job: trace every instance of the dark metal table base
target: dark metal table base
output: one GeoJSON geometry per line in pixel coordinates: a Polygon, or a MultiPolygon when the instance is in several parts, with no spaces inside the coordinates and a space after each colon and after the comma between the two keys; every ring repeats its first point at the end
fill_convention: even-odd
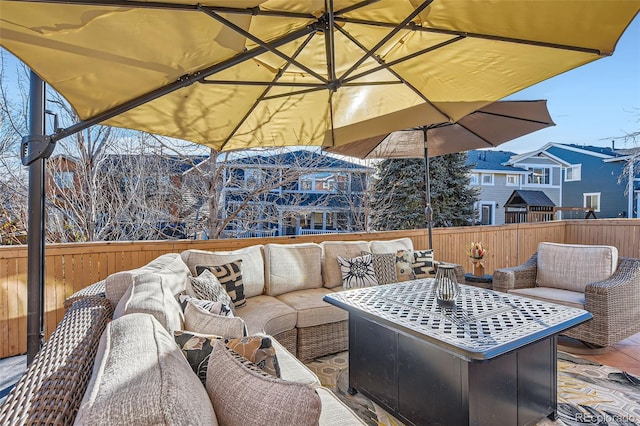
{"type": "Polygon", "coordinates": [[[555,420],[557,416],[557,363],[556,353],[557,337],[553,335],[516,350],[483,362],[466,361],[421,339],[365,317],[355,315],[350,313],[349,371],[350,386],[363,394],[406,423],[416,425],[534,425],[546,416],[555,420]]]}

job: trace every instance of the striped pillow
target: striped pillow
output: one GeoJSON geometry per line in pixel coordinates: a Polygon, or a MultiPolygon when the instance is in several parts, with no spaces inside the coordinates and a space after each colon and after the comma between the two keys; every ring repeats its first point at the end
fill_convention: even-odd
{"type": "Polygon", "coordinates": [[[197,265],[196,270],[199,275],[205,270],[209,270],[219,281],[230,297],[235,308],[243,307],[246,303],[246,298],[244,292],[244,288],[242,276],[242,260],[238,260],[222,265],[207,266],[197,265]]]}

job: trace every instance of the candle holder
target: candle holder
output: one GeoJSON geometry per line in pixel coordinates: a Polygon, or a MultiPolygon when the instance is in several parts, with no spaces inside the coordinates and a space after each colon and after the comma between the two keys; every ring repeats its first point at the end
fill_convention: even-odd
{"type": "Polygon", "coordinates": [[[456,278],[454,265],[446,264],[439,264],[435,279],[436,293],[436,300],[439,305],[451,307],[455,305],[455,301],[460,292],[460,288],[456,278]]]}

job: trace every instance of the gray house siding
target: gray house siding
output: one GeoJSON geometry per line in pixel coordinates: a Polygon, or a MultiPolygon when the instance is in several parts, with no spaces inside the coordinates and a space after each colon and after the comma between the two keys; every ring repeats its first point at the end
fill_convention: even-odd
{"type": "MultiPolygon", "coordinates": [[[[503,172],[499,173],[494,173],[494,185],[475,185],[474,187],[479,188],[481,191],[479,195],[479,207],[483,205],[494,205],[494,220],[493,224],[505,224],[505,213],[504,204],[515,189],[519,189],[521,185],[513,185],[507,186],[507,174],[503,172]]],[[[487,171],[482,171],[483,173],[487,173],[487,171]]]]}
{"type": "Polygon", "coordinates": [[[628,200],[625,194],[626,182],[619,182],[623,167],[623,163],[604,163],[603,158],[553,146],[546,150],[551,154],[573,165],[581,165],[580,180],[576,181],[565,181],[566,169],[562,172],[563,186],[563,206],[570,207],[585,207],[585,194],[600,194],[599,209],[596,213],[598,218],[628,217],[628,200]]]}

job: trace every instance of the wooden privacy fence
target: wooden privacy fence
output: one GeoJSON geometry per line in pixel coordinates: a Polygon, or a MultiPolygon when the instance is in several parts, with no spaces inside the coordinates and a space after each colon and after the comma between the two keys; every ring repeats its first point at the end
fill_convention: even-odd
{"type": "MultiPolygon", "coordinates": [[[[46,246],[45,293],[45,332],[48,337],[64,314],[63,303],[68,296],[90,284],[103,279],[112,273],[142,266],[164,253],[179,252],[188,249],[215,250],[232,250],[256,244],[318,242],[332,240],[368,240],[410,237],[418,250],[428,248],[428,238],[426,229],[401,231],[343,234],[311,235],[292,237],[249,238],[245,239],[113,242],[106,242],[63,244],[51,244],[46,246]]],[[[497,268],[519,265],[527,260],[541,241],[581,244],[603,244],[616,246],[621,256],[640,258],[640,219],[604,219],[597,220],[557,221],[491,226],[437,228],[432,232],[436,260],[462,264],[467,271],[471,269],[469,258],[465,255],[466,247],[472,242],[482,241],[487,248],[486,266],[488,274],[497,268]]],[[[27,246],[0,247],[0,358],[26,352],[27,273],[27,246]]]]}

